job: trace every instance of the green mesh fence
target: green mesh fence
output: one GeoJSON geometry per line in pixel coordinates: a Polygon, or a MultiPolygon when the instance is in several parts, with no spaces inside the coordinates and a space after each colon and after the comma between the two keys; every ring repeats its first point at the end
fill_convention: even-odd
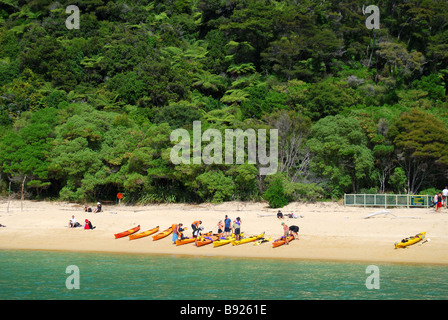
{"type": "Polygon", "coordinates": [[[397,207],[401,206],[412,207],[428,207],[432,205],[432,201],[433,197],[429,195],[418,195],[396,194],[344,194],[344,205],[349,206],[362,206],[397,207]]]}

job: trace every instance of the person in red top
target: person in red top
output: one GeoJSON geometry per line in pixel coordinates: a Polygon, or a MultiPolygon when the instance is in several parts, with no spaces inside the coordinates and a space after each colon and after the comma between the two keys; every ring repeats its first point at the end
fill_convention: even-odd
{"type": "Polygon", "coordinates": [[[85,219],[85,223],[84,228],[86,230],[90,230],[88,229],[92,230],[96,228],[96,227],[91,225],[93,224],[87,219],[85,219]]]}

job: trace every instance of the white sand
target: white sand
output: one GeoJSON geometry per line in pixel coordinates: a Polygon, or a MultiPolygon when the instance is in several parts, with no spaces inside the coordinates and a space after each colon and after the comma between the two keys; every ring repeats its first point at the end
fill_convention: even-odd
{"type": "Polygon", "coordinates": [[[410,263],[427,263],[448,264],[448,210],[444,209],[436,214],[432,208],[391,208],[386,209],[397,217],[381,215],[367,219],[362,219],[365,215],[385,209],[375,208],[345,207],[336,203],[319,203],[313,204],[293,203],[282,209],[283,214],[294,213],[304,218],[284,218],[286,224],[300,226],[299,239],[278,248],[272,248],[271,242],[256,246],[251,243],[235,246],[230,245],[214,248],[212,244],[196,248],[193,243],[175,247],[171,241],[171,235],[158,241],[153,241],[151,236],[135,240],[126,238],[116,239],[113,235],[138,225],[142,226],[140,232],[159,226],[161,231],[176,223],[182,222],[188,228],[186,235],[191,236],[191,221],[202,220],[205,231],[217,232],[217,222],[227,214],[233,221],[238,215],[242,220],[242,230],[247,236],[266,232],[266,236],[276,239],[282,235],[281,221],[276,218],[276,210],[270,209],[266,203],[253,203],[231,202],[218,205],[209,204],[193,205],[182,204],[166,205],[140,206],[105,205],[103,213],[85,213],[81,205],[58,202],[44,202],[24,201],[22,212],[20,201],[11,201],[8,213],[6,200],[0,203],[0,223],[8,227],[0,229],[0,249],[63,250],[72,251],[116,252],[155,254],[280,258],[375,262],[410,263]],[[394,249],[394,243],[405,237],[417,234],[425,230],[430,241],[422,245],[416,244],[404,249],[394,249]],[[73,214],[81,224],[88,217],[97,228],[94,230],[72,229],[68,227],[68,222],[73,214]]]}

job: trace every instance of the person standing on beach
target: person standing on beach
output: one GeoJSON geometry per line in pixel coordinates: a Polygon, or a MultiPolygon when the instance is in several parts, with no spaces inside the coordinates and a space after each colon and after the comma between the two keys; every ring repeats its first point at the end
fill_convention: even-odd
{"type": "Polygon", "coordinates": [[[194,238],[195,234],[195,232],[198,228],[199,230],[199,228],[202,223],[202,221],[194,221],[191,226],[192,228],[192,234],[194,238]]]}
{"type": "Polygon", "coordinates": [[[241,228],[241,220],[238,216],[234,222],[233,227],[235,236],[235,240],[238,241],[240,240],[241,228]]]}
{"type": "Polygon", "coordinates": [[[218,228],[218,232],[217,232],[219,239],[223,234],[224,225],[221,219],[218,222],[217,226],[218,228]]]}
{"type": "Polygon", "coordinates": [[[289,235],[289,228],[286,224],[285,222],[281,222],[283,223],[281,224],[283,227],[285,242],[286,240],[285,244],[289,245],[288,237],[289,235]]]}
{"type": "Polygon", "coordinates": [[[181,227],[184,225],[181,223],[177,224],[176,223],[174,230],[173,229],[173,234],[172,238],[173,244],[175,244],[177,239],[180,238],[181,238],[181,227]]]}
{"type": "Polygon", "coordinates": [[[226,214],[225,216],[224,225],[225,223],[224,230],[224,237],[228,237],[231,236],[231,220],[226,214]]]}
{"type": "Polygon", "coordinates": [[[437,193],[434,199],[435,205],[436,206],[435,211],[437,212],[439,208],[441,208],[443,204],[443,198],[442,193],[439,192],[438,195],[437,193]]]}
{"type": "Polygon", "coordinates": [[[447,204],[448,192],[448,188],[447,186],[443,189],[442,194],[444,203],[444,207],[447,208],[447,204]]]}

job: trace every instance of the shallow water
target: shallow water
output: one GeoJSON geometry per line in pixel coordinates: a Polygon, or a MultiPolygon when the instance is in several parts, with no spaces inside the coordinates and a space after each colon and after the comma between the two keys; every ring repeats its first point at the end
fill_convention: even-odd
{"type": "Polygon", "coordinates": [[[448,299],[448,270],[447,266],[425,265],[377,264],[374,272],[368,270],[368,264],[358,263],[320,262],[292,260],[224,258],[214,257],[189,257],[185,256],[122,254],[2,250],[0,254],[0,299],[103,299],[200,300],[245,300],[350,299],[448,299]],[[79,289],[68,289],[79,282],[79,289]],[[73,271],[69,266],[74,266],[79,273],[73,271]]]}

